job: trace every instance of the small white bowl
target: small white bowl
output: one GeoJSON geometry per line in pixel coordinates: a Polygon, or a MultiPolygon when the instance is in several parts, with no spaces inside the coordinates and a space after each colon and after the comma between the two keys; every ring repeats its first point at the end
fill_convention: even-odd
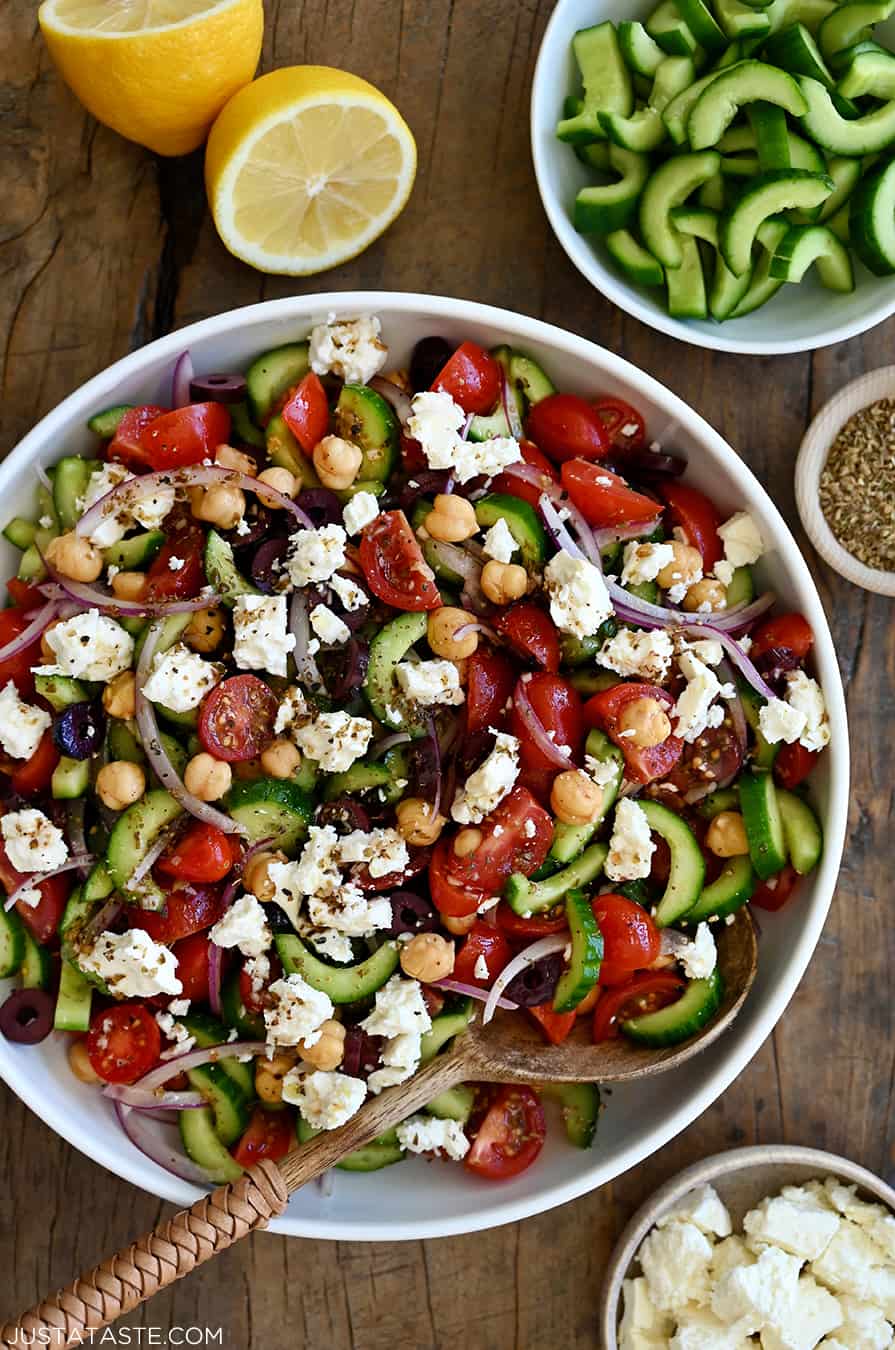
{"type": "Polygon", "coordinates": [[[895,596],[895,572],[871,568],[845,549],[832,532],[819,503],[819,483],[830,448],[844,425],[858,411],[883,398],[895,398],[895,364],[864,374],[847,385],[821,408],[805,433],[796,462],[795,475],[796,504],[803,525],[814,547],[830,566],[847,580],[864,589],[887,596],[895,596]]]}
{"type": "MultiPolygon", "coordinates": [[[[895,312],[895,277],[877,278],[856,261],[856,289],[849,295],[825,290],[811,273],[799,284],[785,285],[772,300],[750,315],[723,323],[674,319],[667,313],[661,288],[638,287],[626,279],[611,259],[601,238],[576,232],[570,215],[578,189],[593,181],[593,173],[577,159],[571,146],[559,142],[554,134],[565,96],[580,91],[580,80],[570,43],[577,30],[605,21],[645,19],[655,5],[645,0],[559,0],[544,34],[534,76],[531,104],[531,133],[534,168],[542,201],[551,225],[564,251],[590,284],[627,313],[654,328],[686,342],[716,350],[755,355],[808,351],[851,338],[878,324],[895,312]]],[[[878,26],[879,41],[895,46],[894,19],[878,26]]]]}
{"type": "Polygon", "coordinates": [[[673,1177],[644,1203],[625,1227],[611,1256],[601,1295],[599,1318],[601,1350],[616,1350],[622,1282],[633,1274],[634,1259],[641,1243],[658,1219],[697,1186],[711,1183],[730,1212],[736,1231],[746,1213],[766,1197],[778,1193],[782,1187],[833,1176],[849,1185],[857,1184],[864,1197],[895,1209],[895,1190],[866,1169],[840,1156],[811,1148],[785,1144],[739,1148],[715,1155],[691,1166],[673,1177]]]}

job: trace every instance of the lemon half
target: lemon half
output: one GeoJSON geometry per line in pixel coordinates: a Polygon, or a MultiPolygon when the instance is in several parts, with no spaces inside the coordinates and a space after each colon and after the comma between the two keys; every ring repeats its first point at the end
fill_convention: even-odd
{"type": "Polygon", "coordinates": [[[296,66],[269,73],[236,93],[218,118],[209,137],[206,158],[206,189],[216,225],[225,246],[236,256],[264,272],[305,276],[333,267],[359,254],[397,217],[410,195],[417,167],[414,136],[396,107],[375,87],[353,74],[322,66],[296,66]]]}

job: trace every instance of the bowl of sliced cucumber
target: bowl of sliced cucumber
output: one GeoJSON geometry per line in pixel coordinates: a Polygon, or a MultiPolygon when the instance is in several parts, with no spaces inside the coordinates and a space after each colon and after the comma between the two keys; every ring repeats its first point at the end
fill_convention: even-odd
{"type": "Polygon", "coordinates": [[[552,227],[570,260],[602,294],[641,321],[682,340],[718,350],[760,355],[810,350],[844,340],[875,326],[895,311],[895,22],[891,0],[660,0],[559,0],[545,33],[534,77],[531,111],[533,158],[541,197],[552,227]]]}

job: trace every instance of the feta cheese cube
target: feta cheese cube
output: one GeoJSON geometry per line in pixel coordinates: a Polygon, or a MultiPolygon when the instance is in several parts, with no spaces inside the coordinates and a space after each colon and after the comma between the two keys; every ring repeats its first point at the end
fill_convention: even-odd
{"type": "Polygon", "coordinates": [[[323,643],[330,645],[343,644],[348,642],[351,636],[351,631],[345,622],[329,608],[323,604],[318,604],[310,612],[310,626],[323,643]]]}
{"type": "Polygon", "coordinates": [[[554,622],[560,629],[580,638],[595,636],[603,622],[613,614],[613,607],[601,571],[585,558],[575,558],[563,551],[556,554],[547,565],[544,575],[545,586],[550,597],[550,612],[554,622]]]}
{"type": "Polygon", "coordinates": [[[350,578],[337,573],[330,578],[330,585],[347,612],[354,612],[363,607],[367,604],[367,596],[363,589],[350,578]]]}
{"type": "Polygon", "coordinates": [[[25,874],[49,872],[63,866],[68,860],[68,850],[62,831],[54,825],[44,813],[34,807],[7,813],[0,818],[0,827],[5,845],[7,857],[13,868],[25,874]]]}
{"type": "Polygon", "coordinates": [[[809,1276],[802,1276],[797,1283],[795,1303],[791,1314],[782,1323],[765,1325],[761,1333],[762,1350],[812,1350],[825,1335],[841,1325],[843,1317],[839,1302],[809,1276]]]}
{"type": "Polygon", "coordinates": [[[711,1309],[721,1320],[730,1323],[742,1320],[748,1324],[752,1331],[759,1331],[767,1326],[782,1327],[793,1321],[801,1260],[774,1247],[763,1250],[754,1265],[732,1269],[716,1283],[711,1296],[711,1309]]]}
{"type": "Polygon", "coordinates": [[[336,320],[334,316],[328,316],[327,323],[313,326],[309,341],[309,364],[316,375],[332,373],[338,376],[347,384],[364,385],[384,367],[388,354],[387,346],[380,340],[381,322],[377,316],[369,315],[351,319],[336,320]]]}
{"type": "Polygon", "coordinates": [[[676,1330],[668,1342],[670,1350],[742,1350],[752,1344],[748,1336],[748,1324],[740,1322],[730,1325],[723,1322],[709,1309],[693,1308],[678,1313],[676,1330]]]}
{"type": "Polygon", "coordinates": [[[333,1006],[327,994],[313,988],[299,974],[290,974],[272,983],[268,991],[274,1002],[263,1010],[268,1042],[279,1045],[294,1046],[299,1045],[312,1046],[320,1040],[322,1024],[333,1016],[333,1006]]]}
{"type": "Polygon", "coordinates": [[[804,716],[804,726],[799,737],[800,742],[807,750],[818,751],[824,748],[830,742],[830,731],[823,694],[817,682],[800,670],[788,672],[785,678],[787,687],[786,701],[789,706],[804,716]]]}
{"type": "Polygon", "coordinates": [[[448,393],[441,391],[424,391],[413,396],[407,429],[410,436],[420,443],[430,468],[453,469],[457,447],[460,443],[460,432],[466,422],[466,413],[454,401],[448,393]]]}
{"type": "Polygon", "coordinates": [[[518,546],[508,526],[505,518],[501,516],[496,521],[486,532],[483,543],[483,551],[488,557],[505,564],[510,563],[518,546]]]}
{"type": "Polygon", "coordinates": [[[169,1010],[157,1012],[154,1017],[162,1033],[172,1044],[161,1052],[160,1059],[165,1060],[185,1053],[195,1045],[195,1038],[182,1023],[177,1021],[169,1010]]]}
{"type": "Polygon", "coordinates": [[[517,779],[520,767],[519,761],[520,741],[510,733],[496,732],[494,746],[484,761],[467,779],[465,784],[456,792],[451,809],[452,818],[460,824],[477,824],[493,811],[511,790],[517,779]]]}
{"type": "MultiPolygon", "coordinates": [[[[678,662],[681,672],[687,680],[687,685],[679,696],[674,709],[676,719],[675,734],[688,743],[696,741],[710,723],[710,713],[715,700],[720,696],[733,698],[735,691],[732,686],[721,684],[713,670],[698,658],[692,650],[685,650],[679,654],[678,662]]],[[[723,718],[723,709],[718,709],[721,715],[718,725],[723,718]]]]}
{"type": "Polygon", "coordinates": [[[381,1053],[382,1067],[370,1074],[368,1081],[369,1090],[376,1096],[387,1087],[399,1085],[414,1075],[420,1063],[421,1051],[421,1033],[405,1032],[387,1039],[381,1053]]]}
{"type": "Polygon", "coordinates": [[[363,1080],[336,1071],[330,1072],[317,1070],[307,1074],[297,1066],[287,1073],[283,1080],[283,1100],[298,1108],[304,1120],[314,1129],[328,1130],[340,1127],[358,1111],[368,1092],[363,1080]]]}
{"type": "Polygon", "coordinates": [[[733,568],[754,564],[765,552],[765,545],[760,529],[752,516],[748,512],[742,511],[736,513],[729,519],[718,527],[717,533],[723,541],[726,559],[733,568]]]}
{"type": "Polygon", "coordinates": [[[342,711],[320,714],[313,723],[293,730],[293,737],[299,749],[309,757],[317,761],[323,771],[329,773],[344,772],[359,758],[364,755],[372,737],[373,728],[369,719],[356,717],[342,711]]]}
{"type": "Polygon", "coordinates": [[[52,716],[43,709],[26,703],[20,697],[14,683],[10,680],[0,692],[0,745],[7,756],[14,759],[28,759],[35,753],[45,733],[52,725],[52,716]]]}
{"type": "Polygon", "coordinates": [[[707,979],[713,972],[717,964],[717,951],[715,942],[708,924],[704,922],[698,925],[695,937],[677,949],[675,954],[688,978],[692,980],[707,979]]]}
{"type": "Polygon", "coordinates": [[[623,586],[630,586],[654,581],[663,569],[674,562],[674,547],[668,543],[642,543],[633,541],[625,545],[623,557],[623,567],[620,580],[623,586]]]}
{"type": "Polygon", "coordinates": [[[867,1303],[848,1295],[844,1295],[839,1299],[843,1321],[836,1331],[837,1339],[849,1350],[889,1350],[893,1345],[893,1327],[876,1303],[867,1303]]]}
{"type": "Polygon", "coordinates": [[[303,692],[300,688],[293,686],[288,689],[283,696],[278,709],[274,728],[277,736],[285,732],[294,735],[297,730],[313,721],[314,715],[308,705],[303,692]]]}
{"type": "Polygon", "coordinates": [[[182,993],[182,984],[177,974],[177,958],[169,948],[153,940],[145,930],[131,929],[119,934],[108,931],[101,933],[89,951],[79,956],[79,963],[84,972],[98,976],[114,996],[121,998],[146,998],[161,994],[178,995],[182,993]]]}
{"type": "Polygon", "coordinates": [[[765,740],[772,744],[782,741],[788,744],[798,741],[806,726],[806,718],[804,712],[792,706],[787,702],[775,697],[761,706],[759,713],[759,728],[765,740]]]}
{"type": "Polygon", "coordinates": [[[458,667],[453,661],[440,659],[415,662],[403,661],[398,663],[395,673],[398,685],[409,700],[426,707],[438,705],[458,706],[464,702],[465,694],[460,683],[458,667]]]}
{"type": "Polygon", "coordinates": [[[733,1235],[718,1243],[713,1250],[711,1268],[711,1275],[714,1282],[719,1282],[727,1273],[740,1266],[747,1267],[756,1263],[757,1257],[746,1245],[741,1237],[733,1235]]]}
{"type": "Polygon", "coordinates": [[[170,648],[154,657],[150,674],[143,686],[143,692],[146,698],[175,712],[182,713],[198,707],[204,697],[223,678],[224,665],[206,661],[182,642],[177,642],[170,648]]]}
{"type": "Polygon", "coordinates": [[[871,1271],[885,1262],[885,1256],[862,1229],[850,1220],[844,1218],[821,1256],[810,1265],[810,1272],[814,1278],[825,1285],[835,1294],[846,1293],[861,1299],[869,1296],[871,1271]]]}
{"type": "Polygon", "coordinates": [[[706,1302],[710,1292],[709,1269],[712,1253],[711,1243],[694,1223],[679,1222],[662,1229],[654,1229],[645,1239],[638,1252],[638,1258],[647,1283],[649,1296],[654,1306],[661,1312],[677,1312],[691,1302],[706,1302]]]}
{"type": "Polygon", "coordinates": [[[661,683],[667,676],[674,653],[674,645],[668,632],[662,629],[638,631],[621,627],[614,635],[603,643],[595,658],[599,664],[626,677],[633,676],[652,683],[661,683]]]}
{"type": "Polygon", "coordinates": [[[648,876],[651,868],[651,859],[656,847],[652,840],[648,820],[641,806],[630,798],[621,798],[616,808],[609,849],[604,870],[607,878],[614,881],[626,881],[648,876]]]}
{"type": "Polygon", "coordinates": [[[290,549],[286,563],[286,570],[293,585],[298,588],[327,581],[345,564],[346,531],[340,525],[331,524],[312,529],[302,528],[290,537],[290,549]]]}
{"type": "Polygon", "coordinates": [[[389,1038],[405,1033],[421,1035],[431,1029],[431,1019],[426,1006],[419,981],[395,973],[383,987],[376,991],[374,1009],[359,1025],[370,1034],[389,1038]]]}
{"type": "Polygon", "coordinates": [[[403,872],[409,864],[409,854],[406,843],[402,836],[394,828],[379,828],[371,831],[355,830],[340,839],[337,847],[341,864],[362,863],[367,865],[371,877],[377,878],[403,872]]]}
{"type": "Polygon", "coordinates": [[[634,1332],[653,1341],[665,1343],[673,1330],[674,1323],[670,1317],[656,1308],[650,1297],[648,1283],[644,1275],[624,1280],[622,1287],[622,1316],[619,1329],[619,1350],[633,1343],[634,1332]]]}
{"type": "Polygon", "coordinates": [[[705,1234],[727,1239],[733,1231],[730,1215],[715,1189],[710,1185],[705,1184],[695,1188],[657,1221],[657,1227],[663,1228],[674,1222],[683,1221],[693,1223],[705,1234]]]}
{"type": "Polygon", "coordinates": [[[238,596],[233,612],[234,638],[234,660],[241,669],[266,670],[271,674],[285,676],[287,672],[287,657],[294,650],[296,638],[287,628],[287,601],[285,595],[258,595],[247,594],[238,596]]]}
{"type": "Polygon", "coordinates": [[[421,1153],[440,1151],[449,1158],[459,1162],[464,1158],[470,1146],[461,1123],[455,1120],[443,1119],[419,1114],[410,1117],[397,1126],[397,1137],[401,1146],[410,1152],[421,1153]]]}
{"type": "Polygon", "coordinates": [[[358,534],[381,513],[377,497],[371,492],[364,490],[355,493],[343,508],[343,520],[345,529],[349,537],[358,534]]]}
{"type": "Polygon", "coordinates": [[[114,620],[105,616],[94,608],[57,623],[43,635],[56,658],[56,664],[36,667],[34,674],[59,675],[106,683],[131,666],[134,652],[134,639],[114,620]]]}
{"type": "Polygon", "coordinates": [[[839,1227],[839,1220],[835,1214],[814,1208],[804,1208],[781,1196],[766,1199],[755,1209],[747,1213],[743,1221],[743,1227],[748,1236],[748,1245],[758,1252],[762,1245],[776,1246],[807,1261],[812,1261],[821,1256],[839,1227]]]}
{"type": "MultiPolygon", "coordinates": [[[[130,528],[136,523],[147,529],[158,528],[173,507],[175,500],[175,490],[173,486],[161,485],[153,493],[130,504],[122,503],[103,517],[92,530],[88,540],[96,547],[105,550],[120,541],[130,528]]],[[[135,478],[122,464],[107,462],[91,474],[85,491],[77,504],[82,515],[115,488],[135,478]]]]}
{"type": "Polygon", "coordinates": [[[312,924],[319,928],[335,930],[350,937],[366,937],[381,929],[390,927],[392,923],[392,910],[390,901],[386,896],[367,895],[357,886],[348,882],[327,895],[310,895],[307,902],[307,911],[312,924]]]}
{"type": "Polygon", "coordinates": [[[259,956],[269,948],[272,942],[272,934],[262,906],[254,895],[247,893],[238,898],[211,929],[209,935],[212,942],[219,947],[230,949],[236,947],[247,957],[259,956]]]}

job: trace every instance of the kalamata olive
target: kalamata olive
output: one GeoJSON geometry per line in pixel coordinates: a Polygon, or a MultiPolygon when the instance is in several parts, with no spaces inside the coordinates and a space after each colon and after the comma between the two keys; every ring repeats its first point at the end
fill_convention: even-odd
{"type": "Polygon", "coordinates": [[[410,795],[434,803],[441,776],[441,757],[438,739],[433,725],[426,736],[412,742],[409,748],[408,767],[408,776],[410,783],[410,795]]]}
{"type": "Polygon", "coordinates": [[[544,957],[528,966],[511,980],[504,990],[503,995],[506,999],[524,1007],[541,1005],[552,1000],[563,969],[563,961],[560,953],[555,953],[544,957]]]}
{"type": "Polygon", "coordinates": [[[416,933],[436,931],[439,925],[438,913],[430,901],[412,892],[402,890],[391,893],[390,900],[392,908],[392,923],[388,931],[389,935],[395,937],[405,933],[416,933]]]}
{"type": "Polygon", "coordinates": [[[269,928],[274,934],[283,933],[293,933],[294,929],[291,921],[282,907],[275,903],[266,903],[262,905],[269,928]]]}
{"type": "Polygon", "coordinates": [[[365,679],[369,660],[369,645],[361,639],[353,637],[343,646],[318,652],[316,659],[328,696],[337,701],[344,700],[352,691],[359,688],[365,679]]]}
{"type": "Polygon", "coordinates": [[[339,1067],[340,1072],[349,1076],[366,1079],[380,1064],[383,1037],[369,1035],[359,1026],[353,1025],[346,1028],[342,1063],[339,1067]]]}
{"type": "Polygon", "coordinates": [[[453,353],[455,347],[440,336],[431,336],[422,339],[417,343],[412,353],[409,370],[410,382],[415,393],[428,390],[453,353]]]}
{"type": "Polygon", "coordinates": [[[768,684],[778,693],[782,693],[785,688],[785,678],[786,673],[798,668],[800,663],[799,659],[793,651],[787,647],[780,646],[769,648],[758,656],[755,662],[756,668],[768,684]]]}
{"type": "Polygon", "coordinates": [[[298,505],[310,518],[316,528],[329,524],[342,524],[342,505],[334,492],[326,488],[311,488],[301,492],[296,500],[298,505]]]}
{"type": "Polygon", "coordinates": [[[217,373],[193,378],[190,383],[190,399],[195,402],[212,401],[228,404],[239,403],[245,399],[247,391],[246,381],[241,374],[217,373]]]}
{"type": "Polygon", "coordinates": [[[103,738],[104,720],[101,705],[88,702],[81,702],[69,706],[56,716],[53,728],[53,739],[61,752],[72,759],[81,760],[88,758],[99,750],[103,738]]]}
{"type": "Polygon", "coordinates": [[[614,447],[610,454],[609,461],[616,472],[623,476],[649,480],[655,478],[679,477],[683,474],[687,466],[687,461],[679,456],[659,451],[654,452],[646,448],[626,448],[614,447]]]}
{"type": "Polygon", "coordinates": [[[251,579],[259,590],[267,594],[273,593],[281,576],[280,566],[289,549],[289,540],[284,536],[279,536],[262,542],[252,556],[250,569],[251,579]]]}
{"type": "Polygon", "coordinates": [[[369,831],[371,823],[370,815],[363,806],[350,797],[341,797],[322,805],[317,813],[317,823],[321,826],[331,825],[337,829],[348,833],[354,830],[369,831]]]}
{"type": "Polygon", "coordinates": [[[242,523],[242,533],[235,529],[221,532],[223,537],[230,543],[240,565],[244,567],[246,554],[243,550],[252,550],[261,542],[284,533],[292,519],[287,513],[269,510],[250,497],[248,507],[242,523]]]}
{"type": "Polygon", "coordinates": [[[53,1027],[54,1011],[54,1000],[47,991],[34,988],[14,990],[0,1007],[0,1034],[9,1041],[21,1044],[35,1044],[45,1039],[53,1027]]]}
{"type": "Polygon", "coordinates": [[[451,475],[451,470],[426,470],[413,473],[399,495],[397,505],[407,514],[411,513],[419,497],[432,497],[445,492],[451,475]]]}

